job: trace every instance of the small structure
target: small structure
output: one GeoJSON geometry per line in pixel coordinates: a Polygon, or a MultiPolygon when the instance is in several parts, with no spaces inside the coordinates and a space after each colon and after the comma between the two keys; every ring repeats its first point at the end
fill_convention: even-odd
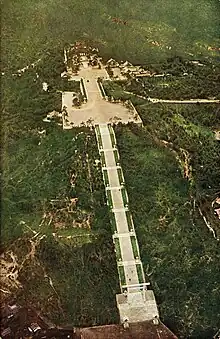
{"type": "Polygon", "coordinates": [[[219,141],[220,141],[220,130],[216,130],[214,131],[215,135],[215,139],[219,141]]]}
{"type": "Polygon", "coordinates": [[[119,63],[115,60],[112,58],[110,59],[106,62],[106,64],[107,66],[112,67],[119,67],[119,63]]]}
{"type": "Polygon", "coordinates": [[[48,84],[45,82],[43,82],[42,85],[44,91],[47,91],[48,89],[48,84]]]}
{"type": "Polygon", "coordinates": [[[29,328],[31,332],[35,333],[42,328],[36,323],[32,323],[29,328]]]}
{"type": "Polygon", "coordinates": [[[134,66],[130,63],[131,62],[126,61],[121,64],[120,65],[121,68],[134,66]]]}
{"type": "Polygon", "coordinates": [[[130,62],[126,61],[122,63],[121,63],[118,68],[119,68],[121,75],[128,76],[136,78],[137,77],[142,77],[155,75],[149,71],[145,70],[140,66],[137,65],[137,66],[132,65],[130,62]]]}

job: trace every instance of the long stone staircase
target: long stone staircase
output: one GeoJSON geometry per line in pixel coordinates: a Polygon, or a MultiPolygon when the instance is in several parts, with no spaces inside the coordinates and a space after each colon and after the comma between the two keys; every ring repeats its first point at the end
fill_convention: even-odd
{"type": "Polygon", "coordinates": [[[112,230],[112,236],[115,248],[121,293],[116,295],[116,299],[120,317],[121,323],[135,323],[154,319],[159,317],[157,306],[153,291],[149,287],[149,283],[145,281],[145,277],[139,251],[139,247],[131,214],[129,210],[129,203],[123,174],[120,162],[114,130],[110,124],[100,124],[95,126],[96,135],[102,166],[102,170],[106,193],[107,201],[110,210],[112,230]]]}

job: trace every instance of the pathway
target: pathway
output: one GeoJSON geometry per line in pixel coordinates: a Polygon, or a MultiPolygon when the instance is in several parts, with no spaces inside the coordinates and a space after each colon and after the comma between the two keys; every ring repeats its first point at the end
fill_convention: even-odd
{"type": "Polygon", "coordinates": [[[179,100],[170,100],[155,98],[147,97],[140,95],[134,93],[129,91],[124,91],[125,93],[130,94],[143,99],[146,100],[150,101],[152,103],[160,103],[177,104],[198,104],[196,103],[205,104],[220,104],[220,100],[218,99],[197,99],[179,100]]]}
{"type": "Polygon", "coordinates": [[[148,290],[144,275],[142,263],[140,257],[139,248],[131,215],[129,211],[127,193],[124,184],[124,179],[121,167],[119,161],[119,156],[116,143],[115,135],[112,127],[107,124],[98,124],[95,128],[98,145],[102,163],[102,169],[106,190],[107,201],[111,212],[111,217],[113,232],[113,241],[115,245],[116,256],[121,289],[121,293],[116,296],[119,311],[121,320],[123,323],[126,319],[130,322],[135,322],[149,320],[159,316],[154,295],[152,290],[148,290]]]}
{"type": "Polygon", "coordinates": [[[146,99],[153,103],[165,103],[182,104],[198,104],[196,103],[205,104],[210,104],[215,103],[220,104],[220,100],[216,99],[210,100],[212,99],[198,99],[180,100],[166,100],[155,98],[150,98],[150,97],[146,99]]]}
{"type": "Polygon", "coordinates": [[[145,278],[133,222],[128,205],[128,196],[124,184],[124,179],[122,170],[120,164],[115,135],[112,127],[106,123],[112,121],[116,116],[120,117],[120,121],[124,123],[131,121],[138,123],[143,123],[134,108],[130,111],[124,106],[119,104],[107,102],[103,97],[104,96],[103,89],[98,86],[97,77],[107,77],[106,72],[104,68],[96,69],[89,67],[87,58],[83,56],[83,68],[81,68],[78,76],[72,76],[73,80],[81,81],[81,90],[86,96],[87,102],[79,109],[72,108],[72,92],[62,92],[62,107],[66,106],[68,117],[68,123],[63,119],[63,128],[72,128],[71,123],[79,126],[82,122],[86,123],[90,118],[95,126],[97,140],[102,166],[103,177],[106,189],[106,196],[110,211],[113,234],[113,240],[115,248],[121,293],[116,296],[121,322],[127,321],[135,323],[140,321],[151,320],[159,316],[156,302],[153,291],[146,287],[150,284],[145,282],[145,278]]]}

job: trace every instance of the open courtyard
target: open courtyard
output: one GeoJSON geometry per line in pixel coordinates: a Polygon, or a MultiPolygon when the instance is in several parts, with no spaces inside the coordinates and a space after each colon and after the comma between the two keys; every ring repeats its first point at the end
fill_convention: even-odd
{"type": "Polygon", "coordinates": [[[127,108],[124,104],[120,103],[114,103],[106,101],[102,96],[97,80],[99,78],[105,79],[109,79],[108,73],[102,65],[100,69],[89,66],[86,57],[83,57],[82,65],[77,75],[71,75],[71,80],[80,81],[82,78],[84,83],[87,98],[87,102],[82,104],[79,108],[73,106],[72,102],[73,92],[62,92],[62,109],[65,108],[67,113],[66,119],[64,119],[63,124],[64,129],[72,128],[74,126],[79,126],[83,124],[89,125],[93,124],[108,123],[114,122],[115,123],[120,122],[125,123],[132,122],[139,123],[143,123],[134,108],[127,108]]]}

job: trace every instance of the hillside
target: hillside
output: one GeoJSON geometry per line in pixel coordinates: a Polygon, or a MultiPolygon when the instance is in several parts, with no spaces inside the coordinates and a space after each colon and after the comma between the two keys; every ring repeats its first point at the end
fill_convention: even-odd
{"type": "Polygon", "coordinates": [[[1,269],[5,272],[1,285],[1,297],[4,303],[15,302],[27,307],[31,307],[59,326],[90,326],[115,323],[119,321],[115,298],[119,290],[116,257],[111,237],[110,222],[94,128],[83,125],[64,132],[62,124],[61,91],[70,91],[80,93],[79,83],[59,77],[66,68],[63,59],[63,47],[77,40],[82,40],[98,47],[104,62],[111,57],[117,60],[128,60],[155,74],[166,73],[163,77],[128,78],[122,81],[103,81],[103,87],[111,100],[132,101],[143,122],[143,128],[132,124],[125,126],[119,124],[115,129],[131,209],[140,246],[146,279],[150,281],[155,293],[162,321],[182,338],[205,339],[212,337],[219,327],[219,265],[220,257],[218,241],[220,233],[219,220],[213,209],[219,207],[214,202],[219,195],[220,169],[218,160],[220,144],[215,138],[214,131],[220,131],[220,115],[219,104],[172,105],[151,103],[147,98],[156,97],[164,99],[219,98],[219,23],[220,1],[201,1],[196,7],[191,0],[122,1],[110,0],[97,1],[57,0],[46,1],[38,0],[3,0],[2,21],[2,216],[1,269]],[[203,66],[192,64],[192,60],[198,60],[203,66]],[[50,122],[45,118],[52,112],[53,116],[50,122]],[[43,87],[45,83],[49,88],[45,91],[43,87]]]}
{"type": "Polygon", "coordinates": [[[219,21],[220,5],[218,0],[201,0],[198,7],[189,0],[166,1],[158,0],[153,2],[140,0],[136,1],[105,1],[92,0],[88,2],[66,0],[62,1],[58,0],[46,2],[29,0],[25,1],[10,1],[3,0],[2,15],[2,68],[21,68],[43,56],[51,46],[60,46],[68,42],[83,38],[98,45],[103,56],[116,58],[120,60],[129,60],[135,63],[145,63],[162,60],[175,55],[193,57],[202,57],[218,55],[218,51],[210,50],[207,47],[219,47],[219,21]]]}

